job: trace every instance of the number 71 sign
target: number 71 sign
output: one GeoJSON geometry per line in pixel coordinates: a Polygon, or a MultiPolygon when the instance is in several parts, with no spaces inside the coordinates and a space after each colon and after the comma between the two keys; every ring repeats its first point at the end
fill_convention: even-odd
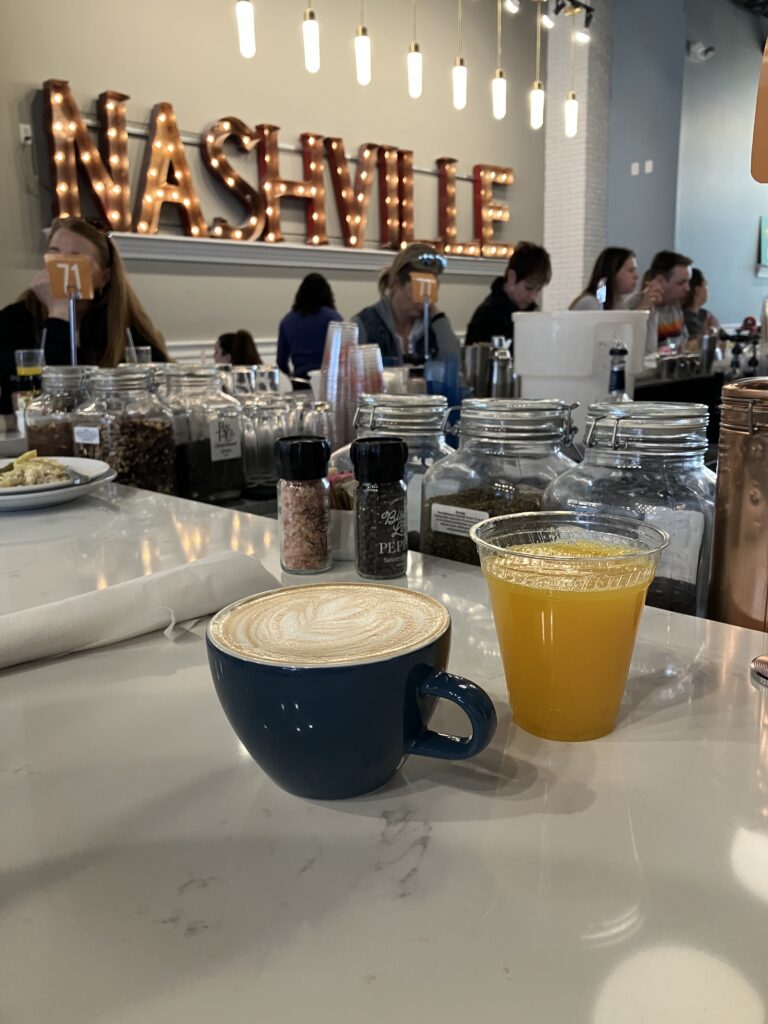
{"type": "Polygon", "coordinates": [[[55,253],[45,253],[45,262],[49,277],[53,297],[57,299],[68,299],[74,293],[78,299],[92,299],[94,295],[92,269],[90,259],[83,255],[66,255],[55,253]]]}

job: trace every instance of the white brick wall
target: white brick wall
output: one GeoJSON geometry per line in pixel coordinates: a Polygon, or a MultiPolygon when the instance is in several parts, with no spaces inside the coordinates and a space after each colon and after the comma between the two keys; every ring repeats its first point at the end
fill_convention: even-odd
{"type": "MultiPolygon", "coordinates": [[[[565,309],[584,287],[596,256],[606,244],[608,135],[610,98],[612,0],[601,0],[591,27],[592,41],[587,45],[576,44],[574,86],[579,103],[579,131],[575,138],[567,139],[564,134],[563,106],[570,87],[570,34],[574,18],[560,15],[548,35],[546,84],[544,230],[544,243],[552,258],[553,279],[543,298],[547,310],[565,309]]],[[[579,16],[575,20],[580,27],[584,17],[579,16]]]]}

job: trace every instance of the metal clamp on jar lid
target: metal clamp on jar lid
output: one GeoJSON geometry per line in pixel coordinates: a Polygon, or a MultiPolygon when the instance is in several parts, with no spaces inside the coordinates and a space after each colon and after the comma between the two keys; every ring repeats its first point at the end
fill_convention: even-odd
{"type": "Polygon", "coordinates": [[[708,407],[702,404],[683,403],[627,402],[619,404],[597,403],[589,405],[585,431],[585,444],[588,449],[662,455],[691,454],[705,452],[708,446],[706,431],[709,419],[708,407]]]}
{"type": "Polygon", "coordinates": [[[755,688],[768,690],[768,655],[761,655],[754,658],[750,667],[750,681],[755,688]]]}
{"type": "Polygon", "coordinates": [[[722,391],[721,428],[751,435],[768,432],[768,378],[747,378],[725,385],[722,391]]]}
{"type": "Polygon", "coordinates": [[[499,441],[532,442],[560,441],[565,444],[571,441],[576,431],[571,422],[572,411],[578,407],[578,403],[570,403],[557,399],[478,399],[465,399],[462,404],[458,432],[465,437],[494,439],[499,441]]]}
{"type": "Polygon", "coordinates": [[[358,431],[381,430],[403,433],[425,433],[441,431],[448,413],[447,399],[443,396],[409,395],[364,394],[359,397],[353,424],[358,431]]]}

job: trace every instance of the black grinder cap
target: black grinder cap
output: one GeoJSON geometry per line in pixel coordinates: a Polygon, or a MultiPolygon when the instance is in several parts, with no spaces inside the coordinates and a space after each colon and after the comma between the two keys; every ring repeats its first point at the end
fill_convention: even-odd
{"type": "Polygon", "coordinates": [[[408,452],[407,444],[400,438],[391,436],[373,436],[356,439],[352,443],[350,453],[358,482],[378,484],[396,482],[403,478],[408,452]]]}
{"type": "Polygon", "coordinates": [[[278,469],[278,478],[290,481],[309,481],[321,479],[326,476],[330,453],[330,443],[323,437],[312,435],[290,435],[276,439],[274,446],[274,453],[278,469]]]}

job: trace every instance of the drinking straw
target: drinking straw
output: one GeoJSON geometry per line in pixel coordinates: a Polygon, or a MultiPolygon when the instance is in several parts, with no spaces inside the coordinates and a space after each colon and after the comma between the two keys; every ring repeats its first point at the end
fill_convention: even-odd
{"type": "Polygon", "coordinates": [[[43,326],[41,334],[40,349],[40,365],[41,367],[45,365],[45,348],[47,333],[47,327],[43,326]]]}
{"type": "Polygon", "coordinates": [[[130,327],[126,327],[127,343],[128,341],[126,356],[126,362],[138,363],[138,358],[130,327]]]}

